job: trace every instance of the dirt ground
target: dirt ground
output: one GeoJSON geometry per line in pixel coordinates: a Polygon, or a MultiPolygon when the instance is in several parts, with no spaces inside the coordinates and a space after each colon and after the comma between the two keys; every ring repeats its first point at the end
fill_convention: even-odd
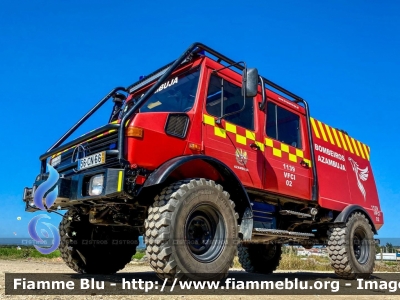
{"type": "MultiPolygon", "coordinates": [[[[400,299],[400,296],[392,295],[375,296],[347,295],[342,296],[334,295],[318,295],[318,291],[313,295],[301,295],[292,296],[284,295],[280,296],[266,295],[239,295],[235,296],[227,295],[208,295],[204,296],[196,295],[191,296],[183,295],[139,295],[135,296],[131,295],[114,295],[110,296],[102,295],[84,296],[80,295],[58,296],[51,295],[41,296],[15,296],[5,295],[5,272],[16,273],[72,273],[70,269],[62,262],[56,259],[52,260],[0,260],[0,299],[51,299],[55,300],[68,299],[89,299],[93,300],[102,299],[131,299],[135,298],[142,299],[166,299],[170,300],[177,299],[234,299],[286,299],[291,298],[308,300],[313,299],[347,299],[351,298],[362,299],[372,299],[376,298],[383,299],[400,299]]],[[[145,280],[158,280],[149,266],[134,264],[129,264],[126,268],[119,272],[119,275],[132,275],[145,280]]],[[[273,278],[296,277],[308,279],[312,279],[335,278],[332,273],[291,271],[293,272],[280,272],[273,278]]],[[[236,277],[241,278],[248,278],[250,275],[254,281],[259,275],[247,274],[241,270],[232,270],[236,277]]],[[[272,280],[271,276],[268,280],[272,280]]]]}

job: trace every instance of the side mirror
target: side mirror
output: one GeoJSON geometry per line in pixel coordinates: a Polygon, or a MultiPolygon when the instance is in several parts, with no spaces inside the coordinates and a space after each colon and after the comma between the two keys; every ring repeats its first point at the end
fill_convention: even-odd
{"type": "Polygon", "coordinates": [[[258,81],[259,77],[258,74],[258,70],[255,68],[250,68],[248,69],[244,69],[242,77],[242,80],[244,92],[244,96],[247,97],[253,97],[257,95],[258,85],[258,81]]]}

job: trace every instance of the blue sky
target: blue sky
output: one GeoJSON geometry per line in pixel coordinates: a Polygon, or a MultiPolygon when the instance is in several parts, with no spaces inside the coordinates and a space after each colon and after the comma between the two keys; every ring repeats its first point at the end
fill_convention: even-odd
{"type": "MultiPolygon", "coordinates": [[[[3,1],[0,8],[0,90],[2,96],[0,114],[3,125],[0,135],[2,170],[0,174],[0,237],[27,236],[27,224],[34,214],[25,213],[21,199],[23,186],[31,186],[39,170],[38,156],[44,152],[91,107],[114,87],[132,84],[142,75],[147,74],[176,58],[194,41],[200,41],[236,60],[245,60],[249,67],[257,67],[261,74],[308,100],[314,117],[336,127],[345,129],[350,135],[371,146],[371,161],[385,217],[385,224],[378,237],[400,238],[400,234],[397,229],[400,209],[398,177],[399,161],[397,153],[400,103],[399,99],[400,33],[400,4],[396,1],[286,1],[140,1],[35,1],[3,1]]],[[[76,136],[108,121],[110,106],[106,106],[82,127],[76,136]]],[[[60,218],[52,214],[53,223],[57,223],[60,218]]]]}

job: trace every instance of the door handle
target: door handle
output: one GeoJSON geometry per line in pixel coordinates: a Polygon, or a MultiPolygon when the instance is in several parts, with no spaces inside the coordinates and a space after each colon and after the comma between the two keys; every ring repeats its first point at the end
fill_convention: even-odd
{"type": "Polygon", "coordinates": [[[254,150],[260,150],[260,148],[257,144],[253,143],[249,145],[251,146],[250,147],[254,150]]]}
{"type": "Polygon", "coordinates": [[[309,164],[302,159],[300,163],[301,166],[307,168],[309,168],[309,164]]]}

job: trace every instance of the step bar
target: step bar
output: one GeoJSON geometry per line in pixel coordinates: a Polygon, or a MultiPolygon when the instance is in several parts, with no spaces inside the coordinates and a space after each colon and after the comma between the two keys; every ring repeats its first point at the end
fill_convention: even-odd
{"type": "Polygon", "coordinates": [[[266,237],[271,238],[269,237],[296,239],[309,239],[315,237],[315,235],[311,233],[296,232],[292,231],[273,229],[257,228],[253,228],[253,236],[256,236],[258,240],[258,238],[266,237]]]}
{"type": "Polygon", "coordinates": [[[313,216],[310,214],[308,214],[295,211],[289,210],[281,210],[280,213],[282,215],[292,215],[296,216],[300,218],[310,218],[313,216]]]}

